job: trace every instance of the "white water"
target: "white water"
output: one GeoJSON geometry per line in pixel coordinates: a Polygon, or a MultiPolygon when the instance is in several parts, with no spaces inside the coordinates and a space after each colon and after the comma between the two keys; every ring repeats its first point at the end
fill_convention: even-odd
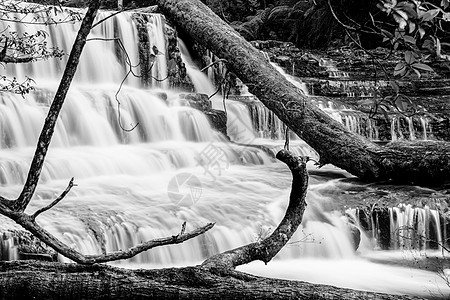
{"type": "MultiPolygon", "coordinates": [[[[187,231],[208,222],[216,222],[214,229],[204,235],[180,245],[155,249],[121,264],[133,267],[154,267],[196,264],[213,254],[260,239],[278,224],[286,206],[290,188],[291,174],[284,165],[274,162],[270,155],[260,149],[221,142],[223,138],[209,126],[205,116],[192,108],[179,106],[176,93],[167,91],[167,102],[160,99],[157,92],[136,88],[140,82],[133,80],[119,92],[121,124],[127,128],[140,123],[134,131],[127,133],[120,129],[118,109],[115,95],[127,68],[121,65],[110,43],[89,42],[77,75],[77,80],[66,99],[37,192],[28,210],[32,212],[53,200],[66,186],[71,177],[75,177],[76,186],[61,204],[38,218],[39,223],[65,242],[84,253],[100,253],[102,244],[95,237],[103,236],[108,251],[124,249],[145,240],[179,233],[181,224],[187,221],[187,231]],[[184,173],[197,178],[201,186],[180,186],[177,192],[171,184],[175,176],[184,173]],[[188,196],[194,203],[174,201],[170,194],[188,196]],[[207,161],[205,150],[214,150],[216,161],[207,161]]],[[[422,294],[423,286],[415,282],[411,288],[410,269],[369,262],[361,253],[373,251],[373,240],[363,236],[362,248],[355,254],[347,219],[340,213],[333,211],[333,195],[326,191],[337,189],[336,181],[324,182],[320,173],[311,177],[307,208],[302,226],[287,247],[264,269],[256,263],[243,267],[246,271],[284,278],[291,278],[387,292],[422,294]],[[369,288],[367,278],[375,282],[369,288]]],[[[9,94],[0,94],[0,192],[3,197],[15,198],[20,192],[46,112],[64,62],[50,61],[45,63],[8,67],[7,74],[28,75],[36,79],[41,88],[24,98],[9,94]]],[[[235,141],[266,145],[273,152],[283,146],[279,142],[257,139],[246,105],[231,101],[228,105],[230,134],[235,141]]],[[[137,33],[129,16],[123,15],[115,20],[117,27],[105,22],[92,36],[113,37],[112,28],[120,28],[120,35],[129,41],[124,43],[132,60],[137,61],[137,45],[133,40],[137,33]]],[[[51,29],[52,39],[68,48],[77,26],[59,26],[51,29]]],[[[436,281],[433,292],[439,288],[448,293],[432,272],[413,270],[418,282],[436,281]]],[[[303,141],[295,141],[294,151],[301,155],[315,156],[303,141]]],[[[17,249],[11,239],[1,242],[11,259],[17,258],[17,249]]],[[[163,24],[156,22],[148,28],[157,31],[153,36],[160,36],[163,24]]],[[[324,171],[323,176],[328,174],[349,175],[339,170],[324,171]]],[[[203,75],[190,73],[194,82],[203,75]]],[[[157,76],[164,76],[164,71],[158,71],[157,76]]],[[[157,46],[164,53],[162,45],[157,46]]]]}

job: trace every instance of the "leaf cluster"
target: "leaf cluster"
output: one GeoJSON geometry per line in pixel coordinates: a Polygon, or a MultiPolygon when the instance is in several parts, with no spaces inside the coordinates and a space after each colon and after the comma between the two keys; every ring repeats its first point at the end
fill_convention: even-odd
{"type": "MultiPolygon", "coordinates": [[[[378,27],[383,38],[383,42],[389,43],[393,50],[404,50],[404,57],[395,67],[394,72],[394,76],[404,77],[413,72],[420,78],[422,72],[433,72],[433,70],[425,61],[432,59],[439,59],[450,60],[450,56],[444,53],[443,47],[450,46],[450,44],[442,41],[446,33],[446,28],[450,19],[450,12],[447,11],[449,7],[449,0],[441,0],[439,5],[427,1],[411,0],[402,1],[392,0],[381,0],[378,6],[381,11],[392,17],[395,23],[391,27],[381,26],[378,27]]],[[[372,23],[376,25],[375,21],[372,17],[372,23]]]]}
{"type": "MultiPolygon", "coordinates": [[[[72,23],[81,21],[82,15],[80,11],[75,10],[63,7],[61,0],[51,0],[51,5],[42,5],[25,1],[9,0],[5,0],[0,3],[0,64],[13,63],[25,63],[53,58],[61,58],[66,54],[56,46],[48,46],[48,33],[43,29],[34,29],[36,32],[27,31],[20,33],[12,30],[12,24],[16,23],[46,26],[53,26],[63,23],[72,23]]],[[[10,78],[4,75],[0,75],[0,92],[8,92],[17,93],[23,95],[30,92],[33,88],[33,81],[30,77],[20,81],[16,78],[10,78]]]]}

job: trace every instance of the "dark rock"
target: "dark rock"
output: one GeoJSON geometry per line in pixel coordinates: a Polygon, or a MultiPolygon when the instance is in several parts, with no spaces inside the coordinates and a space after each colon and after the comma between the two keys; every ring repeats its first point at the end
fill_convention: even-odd
{"type": "Polygon", "coordinates": [[[209,99],[208,95],[199,93],[186,93],[182,94],[179,94],[179,98],[186,101],[189,106],[201,111],[206,115],[212,127],[216,130],[220,132],[226,137],[228,138],[227,133],[227,116],[224,111],[212,109],[212,105],[209,99]]]}
{"type": "Polygon", "coordinates": [[[361,233],[358,227],[354,225],[349,223],[348,226],[352,237],[352,241],[354,248],[355,252],[358,249],[361,241],[361,233]]]}
{"type": "Polygon", "coordinates": [[[199,93],[189,93],[185,94],[180,94],[178,98],[183,99],[187,101],[191,107],[195,108],[203,112],[205,112],[211,110],[211,102],[209,99],[208,95],[199,93]]]}
{"type": "Polygon", "coordinates": [[[168,99],[167,93],[163,92],[159,92],[158,91],[157,96],[167,104],[168,103],[167,99],[168,99]]]}
{"type": "Polygon", "coordinates": [[[227,135],[227,116],[225,112],[220,110],[210,109],[212,110],[204,111],[205,114],[208,118],[213,128],[220,132],[226,137],[229,139],[227,135]]]}
{"type": "Polygon", "coordinates": [[[27,231],[19,229],[2,229],[0,236],[0,260],[8,260],[12,258],[19,259],[32,259],[48,261],[57,261],[57,253],[27,231]]]}
{"type": "Polygon", "coordinates": [[[178,47],[178,32],[167,22],[165,27],[166,29],[166,34],[168,45],[168,78],[170,87],[173,88],[191,91],[195,90],[194,89],[192,82],[189,76],[187,76],[187,72],[184,61],[183,63],[180,50],[178,47]]]}

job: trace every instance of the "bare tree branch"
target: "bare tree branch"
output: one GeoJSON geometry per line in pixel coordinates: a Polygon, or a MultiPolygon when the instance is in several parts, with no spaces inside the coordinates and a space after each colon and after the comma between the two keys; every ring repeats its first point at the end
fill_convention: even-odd
{"type": "Polygon", "coordinates": [[[55,200],[50,204],[49,205],[38,210],[31,216],[34,221],[38,215],[39,216],[42,213],[52,208],[56,205],[62,200],[63,200],[65,196],[69,193],[71,189],[74,185],[73,180],[74,182],[74,178],[72,178],[69,183],[69,184],[63,193],[55,200]]]}
{"type": "Polygon", "coordinates": [[[87,38],[100,5],[100,1],[90,1],[88,10],[83,20],[73,47],[61,81],[50,108],[38,141],[36,150],[30,167],[25,185],[20,195],[16,200],[13,205],[15,211],[24,211],[31,200],[36,188],[45,159],[61,108],[64,102],[71,83],[76,71],[82,51],[86,43],[87,38]]]}
{"type": "Polygon", "coordinates": [[[190,232],[184,233],[183,225],[181,231],[179,234],[168,237],[154,239],[137,245],[126,250],[122,250],[109,253],[104,253],[100,255],[85,255],[66,245],[46,230],[36,223],[34,215],[25,214],[24,212],[12,210],[0,203],[0,212],[4,215],[10,218],[27,230],[31,232],[38,239],[62,255],[80,264],[93,264],[131,258],[140,253],[156,247],[174,244],[178,244],[193,238],[204,233],[209,230],[214,226],[214,223],[209,223],[190,232]]]}
{"type": "Polygon", "coordinates": [[[282,150],[278,152],[276,157],[287,165],[291,171],[293,178],[289,204],[284,217],[278,226],[271,235],[262,241],[253,243],[222,253],[215,255],[203,262],[202,267],[211,268],[222,270],[229,272],[237,266],[251,262],[255,260],[260,260],[267,264],[285,245],[296,231],[302,220],[306,205],[305,201],[308,184],[308,173],[306,167],[307,158],[295,156],[290,152],[286,150],[282,150]]]}
{"type": "Polygon", "coordinates": [[[178,244],[193,238],[206,232],[212,228],[216,224],[212,223],[208,223],[208,224],[204,226],[187,233],[180,232],[179,234],[169,237],[162,238],[151,240],[147,242],[137,245],[125,251],[117,251],[112,253],[101,255],[85,255],[85,262],[80,262],[78,263],[87,264],[100,263],[118,260],[131,258],[140,253],[156,247],[167,245],[178,244]]]}

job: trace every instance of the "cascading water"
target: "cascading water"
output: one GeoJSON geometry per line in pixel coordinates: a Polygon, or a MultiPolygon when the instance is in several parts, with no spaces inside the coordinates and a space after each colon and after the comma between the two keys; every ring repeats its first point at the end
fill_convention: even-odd
{"type": "MultiPolygon", "coordinates": [[[[121,38],[133,66],[139,60],[135,27],[130,15],[122,14],[102,23],[93,33],[83,56],[76,80],[68,95],[60,117],[37,191],[28,209],[31,213],[56,198],[73,176],[77,185],[59,205],[38,218],[39,223],[66,243],[84,253],[100,253],[103,247],[110,251],[127,248],[145,240],[179,233],[181,224],[186,220],[189,229],[211,222],[217,223],[213,230],[183,244],[151,250],[120,265],[132,267],[155,267],[198,263],[213,254],[263,238],[281,219],[289,196],[291,175],[287,168],[258,147],[223,142],[224,138],[210,126],[204,114],[190,107],[181,106],[176,92],[165,90],[166,97],[161,97],[161,90],[146,90],[139,88],[139,80],[131,78],[119,92],[119,86],[129,67],[118,54],[113,43],[103,40],[117,37],[121,38]],[[197,177],[197,185],[182,185],[177,179],[197,177]],[[121,127],[130,128],[137,124],[137,128],[127,133],[121,127]]],[[[360,234],[344,215],[333,210],[333,197],[325,191],[334,190],[336,181],[324,182],[326,176],[349,177],[345,172],[333,169],[315,172],[311,177],[310,190],[307,197],[308,206],[302,226],[288,245],[264,270],[257,264],[242,267],[247,271],[285,278],[295,278],[363,289],[424,295],[422,288],[410,290],[411,278],[400,280],[398,275],[394,286],[386,282],[396,273],[434,280],[433,273],[416,270],[389,267],[369,262],[357,252],[372,251],[370,239],[362,228],[360,234]],[[353,270],[345,274],[346,282],[336,282],[333,278],[337,269],[353,270]],[[361,267],[377,282],[368,287],[361,278],[361,267]],[[317,270],[316,274],[308,272],[302,266],[317,270]],[[358,239],[362,239],[359,250],[355,253],[358,239]]],[[[30,76],[37,81],[39,89],[23,98],[7,93],[0,93],[0,194],[8,198],[15,198],[21,191],[38,136],[65,60],[7,67],[6,73],[16,76],[30,76]]],[[[237,101],[229,101],[227,105],[229,129],[233,130],[232,139],[237,142],[270,145],[271,152],[282,147],[279,142],[258,139],[247,106],[237,101]]],[[[50,27],[51,41],[68,51],[76,31],[76,25],[59,25],[50,27]]],[[[2,259],[17,259],[19,254],[14,238],[2,237],[0,244],[2,259]]],[[[151,15],[155,22],[147,27],[160,41],[163,23],[160,15],[151,15]]],[[[297,154],[315,156],[303,141],[298,141],[297,154]]],[[[195,84],[195,77],[204,73],[189,73],[198,91],[211,93],[210,86],[195,84]]],[[[425,289],[449,292],[441,285],[427,284],[425,289]]],[[[165,77],[165,66],[158,69],[152,76],[165,77]]],[[[167,53],[163,45],[151,40],[161,53],[167,53]]],[[[1,228],[15,227],[3,217],[1,228]]],[[[258,107],[258,118],[267,118],[258,107]]],[[[164,64],[159,60],[158,54],[154,64],[164,64]]],[[[12,26],[10,30],[25,30],[12,26]]],[[[25,29],[32,32],[34,26],[25,29]]],[[[186,65],[191,64],[185,56],[186,65]]],[[[212,105],[219,106],[221,100],[212,105]]]]}

